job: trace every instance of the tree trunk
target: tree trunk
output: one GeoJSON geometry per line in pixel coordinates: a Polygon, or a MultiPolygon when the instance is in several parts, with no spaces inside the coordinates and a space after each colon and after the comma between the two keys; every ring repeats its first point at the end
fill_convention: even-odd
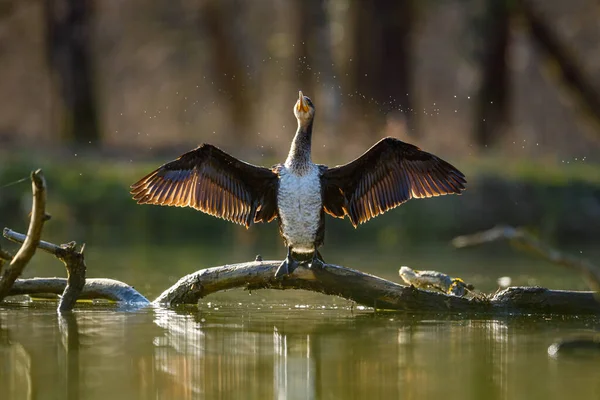
{"type": "Polygon", "coordinates": [[[199,22],[210,44],[212,66],[212,76],[229,108],[235,134],[243,142],[248,140],[249,130],[253,108],[253,102],[250,88],[246,84],[244,64],[242,56],[236,47],[235,33],[231,26],[233,22],[231,16],[234,10],[229,10],[232,6],[231,2],[215,0],[205,0],[199,11],[199,22]]]}
{"type": "Polygon", "coordinates": [[[475,116],[475,141],[481,147],[492,146],[505,132],[508,125],[508,97],[509,79],[506,59],[509,37],[510,7],[507,0],[488,0],[482,26],[483,30],[482,48],[480,54],[480,66],[482,77],[478,95],[475,116]]]}
{"type": "Polygon", "coordinates": [[[600,95],[586,74],[579,58],[575,52],[569,48],[568,44],[562,42],[560,37],[552,27],[552,22],[543,17],[543,14],[536,10],[532,2],[525,0],[519,0],[519,9],[529,29],[530,34],[537,47],[541,50],[545,58],[544,63],[548,70],[558,69],[558,73],[548,74],[556,80],[560,88],[576,102],[574,109],[587,122],[593,126],[592,131],[597,135],[600,130],[600,95]]]}
{"type": "Polygon", "coordinates": [[[380,109],[387,113],[393,112],[397,117],[401,116],[406,124],[408,134],[413,137],[417,135],[414,124],[412,95],[411,91],[412,69],[412,32],[414,27],[415,13],[415,5],[413,0],[388,0],[366,1],[354,0],[351,4],[354,9],[355,21],[354,40],[355,70],[353,74],[354,86],[359,94],[376,101],[380,109]]]}
{"type": "Polygon", "coordinates": [[[97,107],[94,83],[92,62],[90,53],[91,19],[93,11],[91,0],[45,0],[44,4],[47,35],[47,57],[51,72],[57,81],[60,95],[62,122],[58,125],[62,135],[67,142],[74,144],[98,145],[101,139],[98,123],[97,107]]]}

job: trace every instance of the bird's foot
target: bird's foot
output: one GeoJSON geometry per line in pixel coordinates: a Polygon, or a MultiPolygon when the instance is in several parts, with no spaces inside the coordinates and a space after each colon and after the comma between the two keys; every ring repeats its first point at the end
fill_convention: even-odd
{"type": "Polygon", "coordinates": [[[315,251],[313,255],[313,257],[308,266],[312,269],[313,268],[323,268],[324,266],[324,261],[318,251],[315,251]]]}
{"type": "Polygon", "coordinates": [[[290,274],[299,266],[299,262],[295,260],[294,260],[290,254],[288,254],[286,258],[280,265],[275,274],[275,278],[278,279],[282,278],[282,277],[290,274]]]}

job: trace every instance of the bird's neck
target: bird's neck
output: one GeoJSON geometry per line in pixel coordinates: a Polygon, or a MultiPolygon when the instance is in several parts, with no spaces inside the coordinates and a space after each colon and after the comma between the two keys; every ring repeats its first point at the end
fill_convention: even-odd
{"type": "Polygon", "coordinates": [[[306,124],[302,124],[299,122],[296,134],[292,142],[288,156],[285,162],[285,166],[293,172],[300,174],[308,171],[312,163],[311,154],[311,148],[312,130],[313,126],[312,121],[306,124]]]}

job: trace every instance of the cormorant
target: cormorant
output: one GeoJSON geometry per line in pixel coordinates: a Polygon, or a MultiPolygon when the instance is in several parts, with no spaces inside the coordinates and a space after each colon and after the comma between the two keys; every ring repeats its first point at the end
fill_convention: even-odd
{"type": "Polygon", "coordinates": [[[293,110],[299,124],[286,161],[271,168],[259,167],[237,159],[210,144],[204,144],[155,170],[131,186],[131,195],[140,204],[191,207],[214,216],[248,227],[257,222],[270,222],[277,218],[281,235],[287,248],[287,255],[274,276],[280,277],[290,273],[303,261],[310,261],[309,266],[322,265],[323,261],[318,251],[324,240],[324,213],[340,218],[347,216],[354,227],[371,219],[413,198],[424,198],[448,194],[459,194],[465,189],[466,179],[460,171],[447,162],[412,145],[391,137],[384,138],[351,163],[331,168],[313,163],[311,157],[311,143],[315,109],[311,100],[301,92],[293,110]]]}

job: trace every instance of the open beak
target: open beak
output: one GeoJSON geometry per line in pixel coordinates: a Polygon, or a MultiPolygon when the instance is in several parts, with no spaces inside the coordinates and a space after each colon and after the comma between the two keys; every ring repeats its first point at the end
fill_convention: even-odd
{"type": "Polygon", "coordinates": [[[297,103],[297,111],[299,111],[303,110],[304,112],[308,112],[309,110],[309,108],[307,104],[304,99],[304,97],[302,91],[299,91],[299,99],[297,103]]]}

